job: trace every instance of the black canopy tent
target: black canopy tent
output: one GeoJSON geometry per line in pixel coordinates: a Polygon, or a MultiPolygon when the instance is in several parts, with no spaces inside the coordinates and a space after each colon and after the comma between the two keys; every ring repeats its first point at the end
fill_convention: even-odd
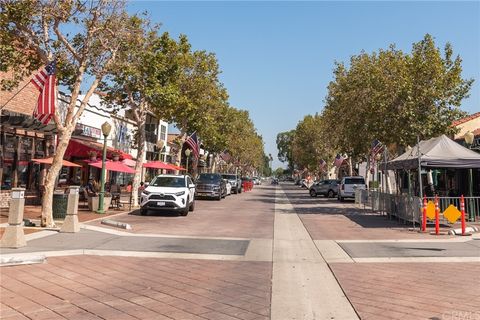
{"type": "Polygon", "coordinates": [[[404,153],[398,157],[386,163],[386,170],[409,169],[418,169],[419,163],[418,159],[420,155],[420,166],[423,168],[433,167],[440,168],[458,168],[463,169],[480,168],[480,154],[466,148],[457,143],[444,135],[424,141],[422,141],[410,150],[404,153]]]}

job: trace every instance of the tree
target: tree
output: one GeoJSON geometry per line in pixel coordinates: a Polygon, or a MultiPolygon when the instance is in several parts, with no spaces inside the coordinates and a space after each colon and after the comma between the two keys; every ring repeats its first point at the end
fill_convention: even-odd
{"type": "Polygon", "coordinates": [[[295,133],[294,129],[289,131],[281,132],[277,135],[276,141],[278,152],[278,157],[280,161],[285,163],[286,162],[289,169],[293,171],[293,167],[292,148],[293,138],[295,133]]]}
{"type": "Polygon", "coordinates": [[[186,139],[188,134],[196,132],[200,139],[210,140],[214,140],[220,133],[216,125],[216,116],[223,111],[227,102],[228,96],[227,92],[219,80],[220,69],[218,63],[214,54],[203,51],[191,51],[186,37],[181,37],[179,45],[182,49],[179,53],[178,59],[180,60],[175,84],[178,95],[176,99],[170,104],[165,104],[161,96],[157,97],[163,102],[156,105],[163,107],[156,108],[154,111],[159,117],[175,124],[180,131],[179,146],[177,153],[177,162],[180,163],[182,146],[186,139]]]}
{"type": "Polygon", "coordinates": [[[323,160],[330,164],[333,160],[334,152],[331,147],[329,139],[330,134],[326,129],[323,117],[317,114],[313,116],[309,115],[305,116],[303,120],[299,122],[294,132],[292,142],[292,157],[295,164],[300,168],[306,168],[313,173],[319,171],[320,161],[323,160]]]}
{"type": "Polygon", "coordinates": [[[54,226],[52,211],[52,203],[55,181],[61,168],[64,154],[78,119],[82,114],[89,99],[105,75],[115,68],[115,63],[119,49],[135,30],[138,25],[125,12],[124,3],[119,1],[82,1],[78,0],[62,1],[39,1],[29,0],[23,1],[3,0],[0,21],[1,52],[7,54],[0,57],[3,71],[11,71],[15,74],[12,82],[3,83],[4,87],[14,88],[20,79],[38,69],[40,65],[56,60],[58,69],[57,76],[59,83],[68,87],[71,93],[70,101],[65,111],[65,119],[61,118],[57,109],[54,119],[58,132],[58,144],[51,167],[46,176],[45,191],[42,202],[42,226],[54,226]],[[82,86],[88,89],[77,107],[77,100],[82,86]],[[75,30],[71,33],[66,33],[65,30],[75,30]]]}
{"type": "Polygon", "coordinates": [[[467,97],[473,80],[461,78],[461,60],[458,56],[453,60],[453,51],[450,44],[445,45],[443,58],[440,51],[435,45],[433,38],[427,34],[422,41],[413,44],[412,53],[406,54],[392,45],[388,49],[368,54],[364,52],[351,58],[348,69],[343,63],[337,63],[334,72],[334,79],[329,85],[325,108],[322,115],[325,119],[325,123],[331,133],[331,144],[340,152],[345,153],[357,160],[366,159],[373,139],[380,139],[384,144],[392,146],[415,144],[417,134],[422,139],[437,136],[443,133],[450,133],[455,129],[450,126],[452,122],[464,114],[459,108],[462,100],[467,97]]]}
{"type": "MultiPolygon", "coordinates": [[[[178,102],[179,91],[176,82],[180,69],[180,55],[190,50],[182,36],[178,42],[170,38],[169,33],[164,33],[159,37],[157,26],[150,27],[147,20],[136,19],[139,33],[131,36],[131,40],[123,45],[117,57],[117,68],[108,76],[104,80],[100,87],[106,95],[105,100],[118,106],[127,108],[133,116],[136,126],[135,143],[137,147],[137,158],[135,166],[135,172],[132,189],[137,191],[140,186],[141,172],[143,168],[146,137],[145,130],[147,114],[151,112],[160,112],[165,108],[170,108],[178,102]]],[[[138,194],[134,191],[132,202],[138,203],[138,194]]]]}

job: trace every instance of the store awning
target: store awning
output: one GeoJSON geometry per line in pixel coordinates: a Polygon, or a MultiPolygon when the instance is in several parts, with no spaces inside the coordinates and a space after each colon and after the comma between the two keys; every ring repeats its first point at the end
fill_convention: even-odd
{"type": "MultiPolygon", "coordinates": [[[[103,144],[97,142],[72,138],[69,143],[69,144],[65,153],[66,158],[74,157],[83,158],[89,158],[88,153],[92,151],[97,152],[99,158],[101,158],[103,150],[103,144]]],[[[120,159],[132,159],[133,157],[129,154],[111,147],[107,147],[107,158],[112,158],[114,153],[118,153],[120,155],[120,159]]]]}
{"type": "MultiPolygon", "coordinates": [[[[53,157],[49,157],[51,158],[37,159],[32,159],[32,161],[38,163],[47,164],[51,165],[53,161],[53,157]]],[[[67,167],[81,167],[81,165],[76,164],[72,162],[65,160],[63,160],[62,165],[62,166],[67,167]]]]}
{"type": "MultiPolygon", "coordinates": [[[[135,170],[132,168],[119,161],[107,161],[106,160],[105,165],[106,170],[111,171],[129,173],[135,173],[135,170]]],[[[102,161],[99,161],[95,162],[90,162],[89,165],[98,168],[102,169],[102,161]]]]}
{"type": "Polygon", "coordinates": [[[151,161],[146,163],[145,164],[144,162],[143,167],[148,168],[160,169],[171,170],[178,170],[176,167],[170,164],[162,162],[163,161],[151,161]]]}

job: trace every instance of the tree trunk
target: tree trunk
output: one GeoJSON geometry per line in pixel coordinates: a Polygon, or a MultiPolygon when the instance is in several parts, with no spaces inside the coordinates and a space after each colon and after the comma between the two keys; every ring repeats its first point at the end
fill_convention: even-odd
{"type": "Polygon", "coordinates": [[[63,158],[72,134],[75,124],[70,124],[64,128],[63,132],[60,133],[58,139],[58,144],[55,151],[53,158],[52,164],[47,172],[45,183],[45,191],[43,195],[42,204],[41,227],[55,227],[53,216],[52,208],[53,202],[53,193],[55,188],[55,184],[60,171],[62,167],[63,158]]]}
{"type": "Polygon", "coordinates": [[[352,158],[350,157],[348,157],[349,172],[349,176],[353,176],[352,158]]]}
{"type": "Polygon", "coordinates": [[[145,132],[145,119],[146,115],[142,114],[140,117],[140,121],[137,122],[138,130],[138,135],[137,148],[138,146],[137,160],[135,164],[135,172],[132,187],[132,198],[133,206],[136,207],[138,206],[138,192],[140,185],[143,167],[144,160],[145,146],[145,139],[146,141],[145,132]]]}
{"type": "MultiPolygon", "coordinates": [[[[175,165],[180,166],[181,164],[182,156],[182,152],[183,144],[185,143],[186,139],[186,133],[182,131],[181,130],[180,137],[181,137],[179,141],[179,147],[176,154],[176,161],[175,165]]],[[[180,173],[177,169],[175,174],[179,174],[180,173]]]]}

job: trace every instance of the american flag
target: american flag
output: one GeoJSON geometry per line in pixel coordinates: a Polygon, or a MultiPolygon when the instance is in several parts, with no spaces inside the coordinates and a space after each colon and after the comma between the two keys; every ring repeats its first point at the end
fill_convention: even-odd
{"type": "Polygon", "coordinates": [[[372,143],[371,153],[373,157],[374,156],[384,150],[384,146],[379,140],[375,139],[372,143]]]}
{"type": "Polygon", "coordinates": [[[376,165],[376,155],[383,151],[385,146],[378,140],[376,138],[373,142],[372,140],[372,145],[370,159],[370,170],[373,174],[374,169],[376,165]]]}
{"type": "Polygon", "coordinates": [[[334,166],[339,167],[340,167],[345,159],[342,155],[338,154],[337,155],[334,161],[334,166]]]}
{"type": "Polygon", "coordinates": [[[36,108],[34,109],[33,116],[44,124],[48,124],[48,123],[55,113],[56,101],[56,78],[55,74],[56,70],[56,64],[54,60],[48,64],[38,73],[31,79],[31,83],[35,85],[35,86],[40,92],[36,108]]]}
{"type": "Polygon", "coordinates": [[[227,150],[223,151],[220,155],[220,158],[227,162],[229,162],[231,160],[231,156],[229,152],[227,150]]]}
{"type": "Polygon", "coordinates": [[[319,165],[320,169],[321,170],[323,171],[326,166],[326,161],[322,159],[319,161],[319,165]]]}
{"type": "Polygon", "coordinates": [[[197,137],[196,132],[194,132],[187,138],[185,142],[192,150],[195,157],[196,158],[198,159],[200,150],[200,146],[198,142],[198,138],[197,137]]]}

